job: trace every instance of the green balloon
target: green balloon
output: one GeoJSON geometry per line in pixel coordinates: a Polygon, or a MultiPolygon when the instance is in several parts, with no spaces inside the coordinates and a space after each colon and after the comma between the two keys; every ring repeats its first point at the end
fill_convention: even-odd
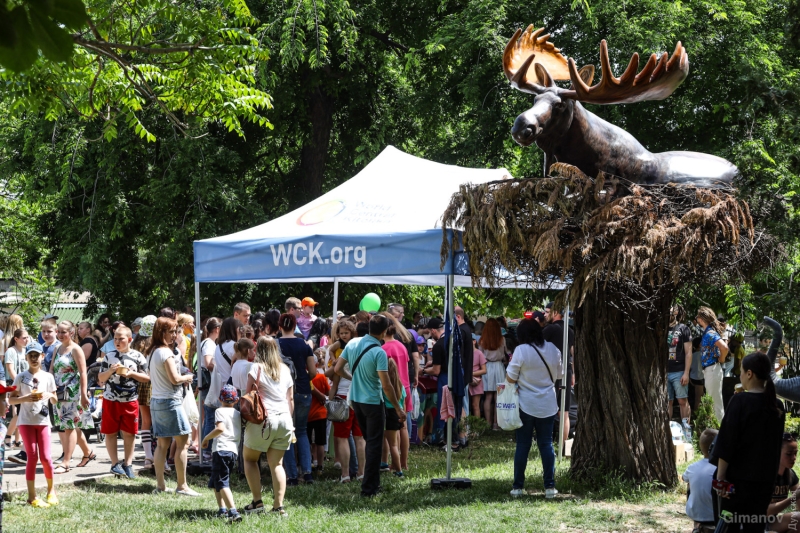
{"type": "Polygon", "coordinates": [[[379,311],[381,304],[380,298],[377,294],[373,293],[367,293],[362,299],[360,303],[359,309],[362,311],[375,312],[379,311]]]}

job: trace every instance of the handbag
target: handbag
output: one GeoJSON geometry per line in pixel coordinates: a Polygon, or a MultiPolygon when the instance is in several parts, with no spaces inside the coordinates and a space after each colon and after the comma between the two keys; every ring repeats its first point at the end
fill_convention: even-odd
{"type": "Polygon", "coordinates": [[[334,422],[344,422],[348,420],[350,415],[350,408],[346,399],[343,399],[335,396],[333,399],[328,401],[325,406],[327,411],[327,420],[334,422]]]}
{"type": "Polygon", "coordinates": [[[56,388],[56,393],[57,401],[62,402],[62,401],[66,401],[68,399],[67,394],[66,387],[65,385],[61,385],[56,388]]]}
{"type": "Polygon", "coordinates": [[[239,402],[241,418],[249,422],[259,424],[263,424],[268,416],[258,389],[258,385],[260,381],[261,365],[258,365],[258,373],[256,378],[250,391],[243,395],[239,402]]]}

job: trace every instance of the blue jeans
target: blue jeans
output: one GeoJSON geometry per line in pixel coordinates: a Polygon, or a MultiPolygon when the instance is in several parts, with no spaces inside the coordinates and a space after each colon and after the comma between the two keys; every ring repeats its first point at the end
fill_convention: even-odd
{"type": "Polygon", "coordinates": [[[555,488],[555,454],[552,443],[553,429],[556,415],[544,418],[539,418],[529,415],[520,409],[520,416],[523,426],[516,430],[516,448],[514,460],[514,476],[513,489],[524,489],[525,474],[530,450],[532,445],[534,429],[536,434],[537,444],[543,467],[544,488],[555,488]]]}
{"type": "Polygon", "coordinates": [[[291,444],[290,448],[286,452],[284,458],[284,466],[286,473],[288,479],[298,479],[298,460],[299,466],[300,474],[311,474],[311,452],[307,432],[307,425],[309,412],[312,398],[311,394],[294,394],[294,431],[297,442],[291,444]],[[297,458],[294,456],[297,452],[297,458]]]}
{"type": "MultiPolygon", "coordinates": [[[[204,439],[215,427],[215,414],[216,408],[205,406],[205,400],[207,396],[207,391],[200,391],[200,397],[204,412],[203,425],[200,440],[204,439]]],[[[211,454],[211,445],[209,445],[208,450],[203,450],[211,454]]]]}

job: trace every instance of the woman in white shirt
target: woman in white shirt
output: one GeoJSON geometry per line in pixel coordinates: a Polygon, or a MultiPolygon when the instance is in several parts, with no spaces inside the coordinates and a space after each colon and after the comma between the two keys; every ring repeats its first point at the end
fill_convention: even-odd
{"type": "Polygon", "coordinates": [[[512,496],[524,495],[525,472],[535,428],[538,448],[542,463],[546,498],[553,498],[558,492],[555,488],[555,454],[552,443],[553,428],[558,408],[555,390],[555,379],[562,374],[561,353],[553,344],[544,340],[541,327],[534,319],[525,319],[517,326],[517,335],[520,342],[507,369],[507,381],[518,386],[520,417],[523,425],[516,433],[516,449],[514,461],[514,478],[512,496]]]}
{"type": "Polygon", "coordinates": [[[181,374],[179,358],[171,348],[179,332],[176,321],[165,317],[159,317],[155,324],[152,337],[152,343],[148,351],[148,370],[151,380],[151,392],[150,407],[153,436],[157,438],[157,445],[154,459],[157,482],[156,492],[166,492],[164,474],[167,455],[173,439],[176,443],[175,462],[175,470],[177,477],[176,494],[188,496],[200,496],[189,487],[186,478],[187,452],[191,427],[183,407],[183,385],[194,381],[191,373],[181,374]]]}
{"type": "Polygon", "coordinates": [[[243,454],[245,469],[245,475],[252,493],[253,501],[244,508],[246,513],[260,512],[265,509],[261,497],[261,481],[258,463],[261,453],[266,452],[271,473],[273,488],[273,501],[272,512],[285,516],[283,501],[286,485],[286,474],[283,467],[284,452],[289,449],[294,429],[293,418],[294,407],[293,398],[293,382],[289,368],[282,361],[277,342],[269,337],[261,337],[258,341],[255,360],[249,372],[245,394],[256,386],[267,413],[267,418],[263,424],[247,423],[244,436],[243,454]]]}
{"type": "MultiPolygon", "coordinates": [[[[201,369],[205,369],[207,372],[200,371],[202,375],[202,381],[199,395],[201,404],[203,408],[201,420],[201,440],[214,429],[214,408],[205,405],[205,401],[211,382],[211,373],[214,369],[214,358],[217,346],[216,343],[220,333],[221,320],[212,316],[206,322],[203,329],[202,339],[198,350],[200,354],[199,363],[201,369]]],[[[206,460],[211,460],[211,455],[207,450],[203,450],[206,460]]]]}

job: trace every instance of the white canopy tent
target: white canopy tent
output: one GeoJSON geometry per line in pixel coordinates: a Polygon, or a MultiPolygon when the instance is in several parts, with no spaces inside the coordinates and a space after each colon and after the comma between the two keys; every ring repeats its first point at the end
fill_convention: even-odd
{"type": "MultiPolygon", "coordinates": [[[[236,233],[194,242],[196,321],[200,324],[200,283],[259,283],[334,282],[333,316],[338,309],[338,282],[446,286],[446,307],[453,317],[453,286],[472,286],[466,253],[451,253],[442,269],[440,253],[442,238],[441,218],[451,199],[463,183],[477,184],[512,178],[506,169],[473,169],[437,163],[416,157],[389,146],[354,177],[304,206],[274,220],[236,233]]],[[[521,279],[507,286],[518,288],[534,288],[526,280],[521,279]]],[[[450,475],[450,454],[448,454],[448,479],[450,475]]]]}

